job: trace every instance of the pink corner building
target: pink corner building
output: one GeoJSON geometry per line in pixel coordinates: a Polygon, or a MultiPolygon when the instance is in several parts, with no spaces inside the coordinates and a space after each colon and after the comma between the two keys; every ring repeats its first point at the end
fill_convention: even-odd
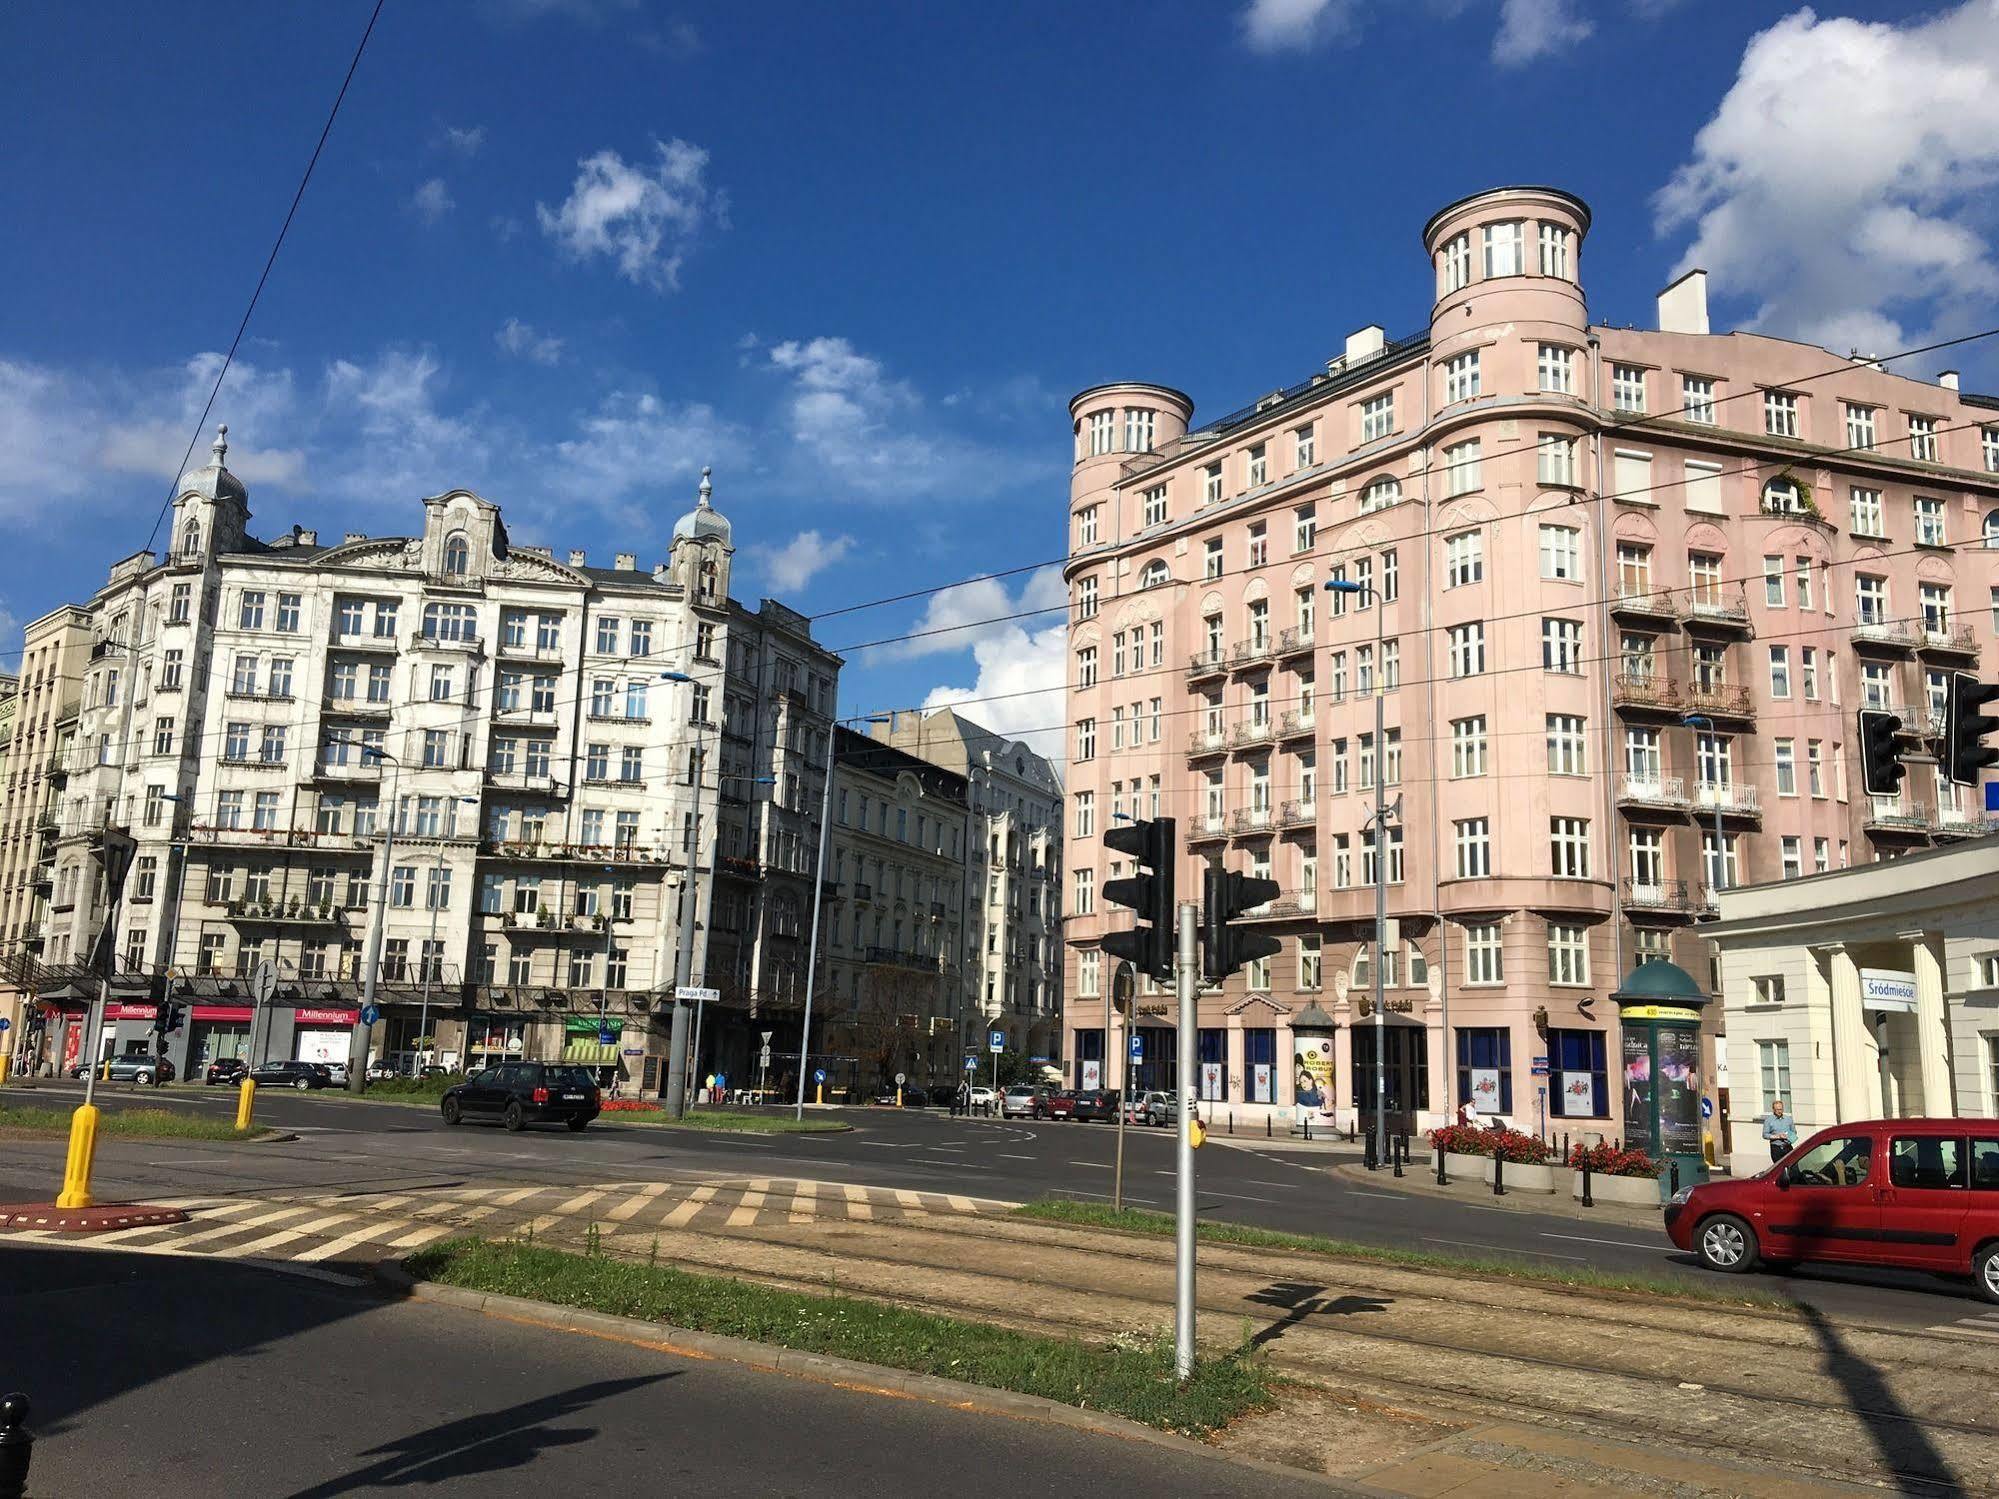
{"type": "MultiPolygon", "coordinates": [[[[1284,893],[1252,919],[1282,950],[1200,995],[1198,1056],[1181,1078],[1237,1123],[1372,1123],[1375,779],[1400,806],[1384,847],[1396,941],[1385,955],[1389,1128],[1431,1128],[1474,1099],[1482,1116],[1577,1139],[1622,1136],[1617,989],[1639,963],[1671,960],[1711,990],[1714,891],[1867,863],[1984,831],[1982,788],[1955,790],[1919,760],[1892,801],[1863,794],[1856,726],[1860,708],[1892,708],[1912,756],[1933,751],[1950,671],[1990,672],[1999,607],[1999,403],[1877,351],[1848,355],[1758,334],[1709,332],[1705,273],[1692,270],[1659,295],[1653,330],[1593,324],[1582,278],[1588,206],[1553,187],[1503,187],[1451,203],[1423,226],[1437,294],[1425,329],[1399,341],[1365,327],[1321,370],[1206,423],[1177,389],[1141,381],[1096,385],[1075,396],[1071,493],[1065,1065],[1073,1086],[1119,1086],[1130,1044],[1101,937],[1133,921],[1100,892],[1130,870],[1102,842],[1115,817],[1177,819],[1179,897],[1196,900],[1207,863],[1273,878],[1284,893]]],[[[1133,1088],[1170,1087],[1176,1050],[1170,992],[1140,981],[1133,1088]]],[[[1720,1150],[1730,1093],[1719,1001],[1707,1008],[1699,1078],[1720,1150]]],[[[1761,1111],[1755,1055],[1732,1058],[1739,1117],[1761,1111]]]]}

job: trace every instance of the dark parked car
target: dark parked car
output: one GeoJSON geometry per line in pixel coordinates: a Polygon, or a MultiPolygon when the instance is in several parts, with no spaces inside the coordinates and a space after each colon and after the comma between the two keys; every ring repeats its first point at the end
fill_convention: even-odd
{"type": "Polygon", "coordinates": [[[1036,1100],[1034,1117],[1043,1117],[1053,1120],[1074,1119],[1079,1095],[1075,1090],[1062,1089],[1036,1100]]]}
{"type": "Polygon", "coordinates": [[[240,1082],[248,1070],[247,1063],[240,1057],[218,1059],[207,1064],[204,1077],[204,1085],[212,1085],[240,1082]]]}
{"type": "Polygon", "coordinates": [[[1118,1116],[1119,1096],[1117,1090],[1093,1090],[1080,1092],[1076,1096],[1072,1117],[1078,1121],[1097,1122],[1116,1122],[1118,1116]]]}
{"type": "Polygon", "coordinates": [[[531,1123],[562,1123],[573,1132],[582,1132],[601,1112],[601,1093],[589,1070],[583,1066],[534,1062],[509,1062],[480,1071],[446,1090],[440,1100],[440,1113],[448,1125],[477,1120],[498,1121],[511,1131],[519,1131],[531,1123]]]}
{"type": "MultiPolygon", "coordinates": [[[[915,1085],[906,1085],[901,1088],[901,1103],[903,1107],[920,1108],[927,1107],[931,1101],[926,1089],[915,1085]]],[[[896,1087],[892,1084],[879,1091],[874,1097],[873,1102],[878,1105],[894,1106],[898,1103],[896,1087]]]]}
{"type": "Polygon", "coordinates": [[[172,1062],[165,1058],[155,1058],[151,1053],[135,1053],[113,1058],[105,1075],[106,1080],[151,1085],[172,1081],[176,1075],[172,1062]]]}
{"type": "Polygon", "coordinates": [[[323,1089],[332,1085],[332,1073],[324,1064],[302,1061],[287,1061],[280,1060],[266,1062],[250,1070],[249,1078],[260,1086],[287,1086],[298,1090],[323,1089]]]}

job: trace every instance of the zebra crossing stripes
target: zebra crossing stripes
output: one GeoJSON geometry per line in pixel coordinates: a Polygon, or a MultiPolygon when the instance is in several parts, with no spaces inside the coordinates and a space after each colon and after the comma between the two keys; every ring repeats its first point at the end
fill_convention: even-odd
{"type": "Polygon", "coordinates": [[[1976,1316],[1964,1318],[1953,1322],[1935,1325],[1925,1330],[1930,1332],[1951,1334],[1985,1340],[1999,1342],[1999,1309],[1976,1316]]]}

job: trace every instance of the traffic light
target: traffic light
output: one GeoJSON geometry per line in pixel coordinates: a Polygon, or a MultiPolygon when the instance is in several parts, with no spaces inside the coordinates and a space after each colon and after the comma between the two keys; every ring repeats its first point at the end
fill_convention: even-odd
{"type": "Polygon", "coordinates": [[[1902,725],[1898,715],[1883,710],[1863,709],[1858,714],[1863,789],[1868,795],[1878,797],[1896,797],[1906,771],[1899,758],[1895,738],[1902,725]]]}
{"type": "Polygon", "coordinates": [[[165,1023],[163,1029],[166,1034],[178,1033],[182,1028],[185,1016],[186,1006],[180,1002],[168,1001],[164,1007],[165,1023]]]}
{"type": "Polygon", "coordinates": [[[1999,728],[1999,718],[1979,710],[1999,699],[1999,686],[1984,684],[1968,673],[1954,672],[1948,684],[1942,769],[1949,781],[1964,785],[1978,784],[1979,772],[1999,763],[1999,748],[1987,748],[1982,740],[1999,728]]]}
{"type": "Polygon", "coordinates": [[[1203,939],[1203,971],[1205,979],[1217,983],[1252,960],[1275,955],[1282,948],[1279,939],[1235,928],[1230,924],[1245,912],[1276,899],[1282,891],[1276,881],[1246,875],[1211,865],[1204,874],[1203,939]]]}
{"type": "Polygon", "coordinates": [[[1131,908],[1139,920],[1132,931],[1105,934],[1102,950],[1130,962],[1136,970],[1166,984],[1174,980],[1174,950],[1176,823],[1171,817],[1111,826],[1103,837],[1108,848],[1131,856],[1139,872],[1137,877],[1108,881],[1102,889],[1106,902],[1131,908]]]}

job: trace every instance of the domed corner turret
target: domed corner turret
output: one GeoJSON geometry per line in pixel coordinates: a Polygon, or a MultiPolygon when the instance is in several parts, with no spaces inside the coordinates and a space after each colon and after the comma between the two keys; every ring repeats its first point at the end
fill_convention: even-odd
{"type": "Polygon", "coordinates": [[[1447,339],[1468,326],[1508,322],[1565,327],[1580,337],[1589,320],[1580,278],[1580,253],[1592,219],[1588,205],[1573,193],[1547,186],[1508,186],[1488,190],[1457,200],[1437,212],[1424,226],[1423,241],[1437,280],[1431,323],[1433,341],[1447,339]]]}
{"type": "Polygon", "coordinates": [[[711,468],[703,466],[696,506],[675,523],[670,550],[669,569],[672,579],[684,589],[688,598],[698,605],[721,608],[729,596],[730,572],[733,544],[731,523],[713,506],[711,468]]]}
{"type": "Polygon", "coordinates": [[[169,545],[172,560],[179,563],[202,563],[222,551],[232,550],[242,544],[250,517],[246,486],[226,468],[228,426],[222,423],[217,429],[208,464],[185,472],[178,482],[173,508],[173,530],[169,545]]]}
{"type": "Polygon", "coordinates": [[[1185,435],[1194,409],[1192,398],[1173,388],[1142,382],[1114,382],[1088,387],[1070,401],[1074,447],[1071,486],[1071,513],[1107,500],[1129,464],[1172,452],[1185,435]]]}

